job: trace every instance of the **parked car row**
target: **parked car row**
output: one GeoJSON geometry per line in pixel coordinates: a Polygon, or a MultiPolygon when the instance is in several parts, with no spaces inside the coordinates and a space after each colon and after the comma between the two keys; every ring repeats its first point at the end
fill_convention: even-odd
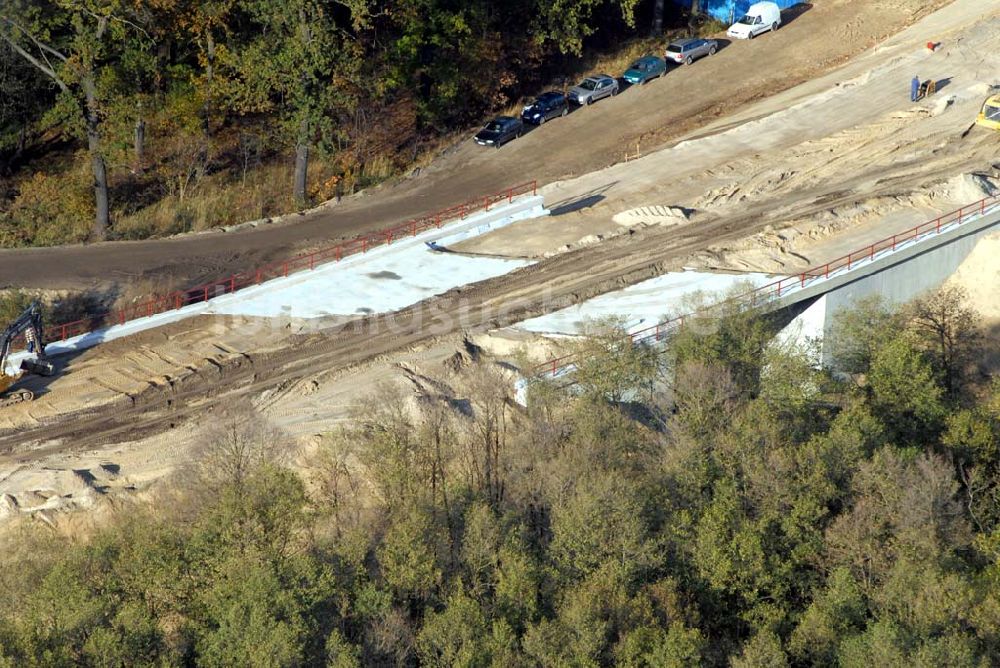
{"type": "MultiPolygon", "coordinates": [[[[554,91],[544,93],[522,109],[520,118],[509,116],[498,116],[485,125],[473,138],[479,144],[498,148],[523,134],[526,124],[543,125],[546,121],[569,114],[569,104],[580,106],[589,105],[603,98],[617,95],[620,90],[619,80],[606,74],[586,78],[565,93],[554,91]]],[[[715,54],[719,49],[719,43],[714,39],[690,38],[674,41],[667,45],[663,58],[653,55],[646,55],[634,61],[620,78],[632,85],[643,85],[666,74],[667,60],[677,65],[691,65],[697,59],[715,54]]],[[[753,39],[756,35],[769,30],[777,30],[781,23],[780,10],[775,2],[756,2],[727,32],[728,36],[741,39],[753,39]]]]}
{"type": "MultiPolygon", "coordinates": [[[[588,106],[601,99],[617,95],[620,90],[619,80],[606,73],[586,78],[568,90],[566,94],[556,91],[548,91],[523,107],[520,118],[509,116],[498,116],[485,125],[475,136],[475,141],[481,145],[499,148],[504,144],[521,136],[525,129],[525,124],[541,125],[548,121],[569,114],[569,104],[580,106],[588,106]]],[[[667,57],[680,64],[689,64],[699,57],[713,54],[719,49],[716,41],[702,39],[688,39],[670,43],[666,51],[667,57]]],[[[666,71],[666,60],[657,56],[648,55],[635,60],[624,73],[622,79],[633,85],[642,85],[653,79],[663,76],[666,71]]]]}

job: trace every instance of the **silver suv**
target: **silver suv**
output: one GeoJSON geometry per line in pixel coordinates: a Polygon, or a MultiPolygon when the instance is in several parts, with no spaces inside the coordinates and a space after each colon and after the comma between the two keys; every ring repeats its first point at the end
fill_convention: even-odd
{"type": "Polygon", "coordinates": [[[718,45],[715,40],[711,40],[695,38],[679,40],[672,42],[667,46],[665,56],[666,60],[678,64],[690,64],[699,57],[714,55],[718,49],[718,45]]]}

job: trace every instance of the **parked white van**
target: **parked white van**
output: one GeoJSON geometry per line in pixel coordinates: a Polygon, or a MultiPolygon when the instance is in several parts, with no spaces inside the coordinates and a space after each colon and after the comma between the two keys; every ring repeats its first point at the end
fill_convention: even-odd
{"type": "Polygon", "coordinates": [[[728,29],[727,36],[738,39],[752,39],[757,35],[769,30],[777,30],[781,23],[781,12],[776,2],[757,2],[749,7],[748,12],[728,29]]]}

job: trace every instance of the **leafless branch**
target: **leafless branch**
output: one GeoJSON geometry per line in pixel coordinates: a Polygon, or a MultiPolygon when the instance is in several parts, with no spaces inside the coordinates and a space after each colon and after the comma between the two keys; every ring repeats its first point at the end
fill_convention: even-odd
{"type": "MultiPolygon", "coordinates": [[[[30,63],[52,79],[64,92],[68,92],[69,88],[62,80],[48,61],[44,63],[22,47],[12,38],[7,30],[0,30],[0,36],[18,53],[30,63]]],[[[8,26],[13,26],[26,36],[43,52],[48,52],[66,62],[66,57],[53,48],[39,41],[9,18],[5,16],[0,16],[1,20],[8,26]]]]}
{"type": "MultiPolygon", "coordinates": [[[[84,8],[84,11],[100,22],[115,21],[131,27],[140,32],[148,39],[152,39],[146,30],[132,21],[115,15],[100,15],[84,8]]],[[[103,34],[103,26],[99,31],[103,34]]]]}

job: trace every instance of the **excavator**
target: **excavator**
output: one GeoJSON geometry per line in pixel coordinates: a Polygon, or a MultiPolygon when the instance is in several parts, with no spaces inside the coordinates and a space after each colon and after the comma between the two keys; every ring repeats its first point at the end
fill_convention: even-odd
{"type": "Polygon", "coordinates": [[[45,357],[41,309],[40,304],[36,301],[30,304],[17,319],[0,334],[0,408],[34,399],[34,392],[23,388],[11,390],[11,386],[25,374],[30,373],[50,377],[54,372],[54,365],[45,357]],[[7,362],[13,341],[23,332],[26,340],[28,352],[36,355],[36,359],[26,359],[21,362],[19,374],[7,375],[7,362]]]}
{"type": "Polygon", "coordinates": [[[993,95],[984,102],[982,109],[975,122],[981,126],[1000,131],[1000,95],[993,95]]]}

